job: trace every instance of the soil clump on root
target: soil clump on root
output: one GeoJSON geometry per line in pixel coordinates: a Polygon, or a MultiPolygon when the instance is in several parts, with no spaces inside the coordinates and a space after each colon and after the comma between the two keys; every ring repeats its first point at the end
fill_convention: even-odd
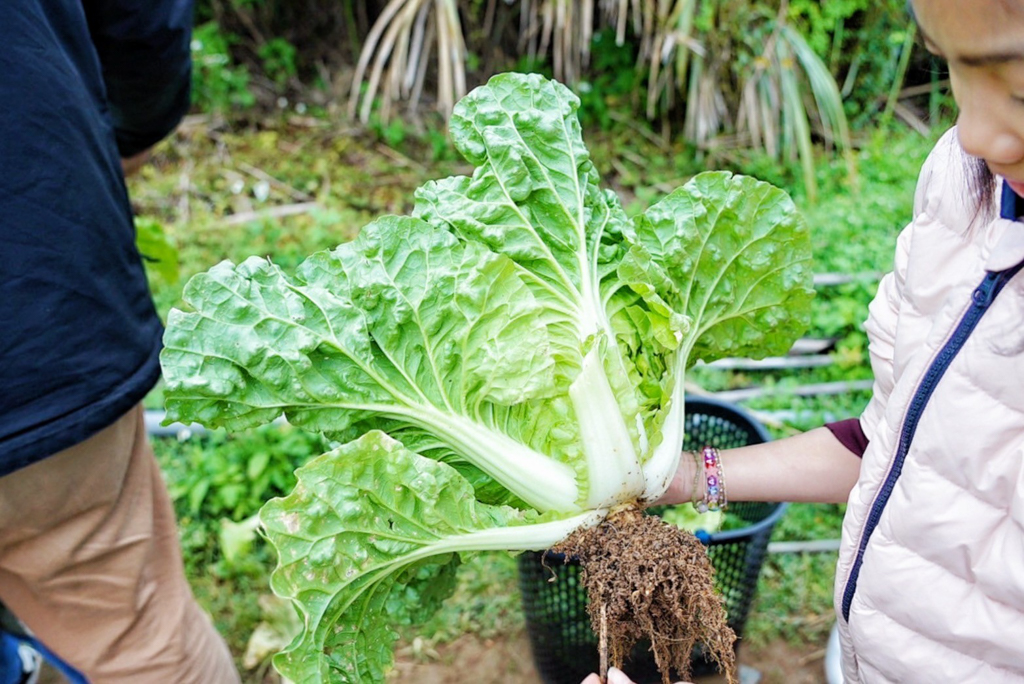
{"type": "Polygon", "coordinates": [[[636,642],[642,638],[650,641],[656,664],[665,684],[670,684],[672,671],[685,678],[689,678],[691,653],[699,642],[732,684],[738,683],[734,644],[736,636],[727,623],[722,603],[712,584],[713,570],[704,545],[691,534],[631,506],[614,512],[597,527],[577,530],[552,550],[579,560],[589,600],[588,610],[595,633],[599,635],[603,671],[608,656],[612,665],[620,668],[636,642]]]}

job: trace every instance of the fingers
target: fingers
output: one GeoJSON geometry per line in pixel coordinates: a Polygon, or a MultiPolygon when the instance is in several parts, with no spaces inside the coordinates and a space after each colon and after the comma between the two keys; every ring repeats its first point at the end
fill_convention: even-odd
{"type": "MultiPolygon", "coordinates": [[[[607,684],[635,684],[622,671],[613,667],[608,670],[607,677],[607,684]]],[[[598,674],[590,674],[581,684],[604,684],[598,674]]]]}
{"type": "Polygon", "coordinates": [[[607,684],[634,684],[634,682],[624,673],[620,670],[614,667],[608,669],[607,680],[607,684]]]}
{"type": "Polygon", "coordinates": [[[126,178],[138,171],[149,159],[151,151],[148,149],[131,157],[121,159],[123,173],[126,178]]]}
{"type": "MultiPolygon", "coordinates": [[[[616,668],[612,668],[608,670],[608,684],[635,684],[623,671],[616,668]]],[[[586,678],[581,684],[602,684],[601,678],[596,675],[591,675],[586,678]]],[[[692,682],[676,682],[676,684],[692,684],[692,682]]]]}
{"type": "MultiPolygon", "coordinates": [[[[617,668],[611,667],[607,674],[607,684],[635,684],[627,675],[617,668]]],[[[597,674],[591,674],[580,684],[603,684],[597,674]]],[[[693,684],[689,682],[678,682],[675,684],[693,684]]]]}

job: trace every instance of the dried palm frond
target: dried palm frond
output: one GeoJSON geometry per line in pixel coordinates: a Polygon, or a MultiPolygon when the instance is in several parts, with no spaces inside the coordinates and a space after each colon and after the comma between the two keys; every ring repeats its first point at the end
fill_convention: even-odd
{"type": "Polygon", "coordinates": [[[652,120],[656,115],[659,99],[667,97],[670,104],[673,93],[683,88],[692,79],[688,72],[691,52],[703,59],[707,56],[703,45],[692,36],[697,0],[677,0],[673,2],[659,0],[656,17],[652,20],[649,39],[649,51],[645,53],[643,41],[641,45],[641,59],[646,58],[649,65],[649,81],[647,99],[647,117],[652,120]]]}
{"type": "Polygon", "coordinates": [[[522,0],[520,4],[520,51],[525,52],[532,62],[551,51],[552,72],[556,79],[569,83],[575,83],[580,80],[589,61],[595,21],[594,0],[522,0]]]}
{"type": "Polygon", "coordinates": [[[360,120],[367,123],[377,94],[381,90],[381,117],[387,119],[393,103],[399,100],[418,101],[426,78],[429,57],[436,47],[438,79],[437,109],[446,116],[450,114],[455,102],[466,93],[465,63],[466,53],[463,31],[456,0],[390,0],[371,29],[362,50],[353,80],[349,106],[350,116],[359,115],[360,120]]]}
{"type": "Polygon", "coordinates": [[[615,28],[617,45],[623,46],[630,26],[637,42],[638,54],[638,70],[649,75],[646,112],[649,119],[655,118],[661,101],[662,109],[670,108],[676,93],[686,88],[689,82],[688,67],[691,51],[705,56],[703,45],[693,37],[693,22],[699,0],[601,0],[600,15],[606,24],[615,28]]]}
{"type": "Polygon", "coordinates": [[[673,107],[676,99],[681,97],[684,110],[684,137],[701,148],[731,129],[734,117],[736,137],[777,157],[784,154],[801,161],[809,197],[817,194],[813,170],[812,121],[827,143],[841,150],[846,158],[851,179],[857,179],[850,147],[850,136],[841,96],[832,74],[798,31],[787,24],[788,0],[783,0],[772,18],[758,3],[715,0],[602,0],[600,8],[605,21],[614,27],[620,45],[631,28],[639,45],[638,68],[648,76],[645,114],[649,120],[673,107]],[[750,38],[752,25],[766,30],[768,38],[759,44],[750,38]],[[713,27],[697,26],[698,11],[713,18],[713,27]]]}
{"type": "MultiPolygon", "coordinates": [[[[555,78],[573,85],[584,78],[596,27],[614,26],[618,42],[625,41],[631,30],[638,49],[637,69],[647,77],[646,114],[650,120],[671,110],[678,99],[684,108],[684,137],[701,148],[730,134],[777,157],[786,156],[801,161],[809,198],[816,196],[813,160],[813,130],[846,156],[851,180],[856,178],[842,97],[829,69],[797,31],[786,23],[789,0],[782,0],[777,11],[767,12],[763,4],[743,0],[518,0],[520,54],[533,60],[549,55],[555,78]]],[[[438,109],[447,116],[466,89],[466,50],[457,0],[389,0],[366,40],[353,81],[350,111],[366,121],[378,96],[384,119],[398,99],[418,104],[432,63],[437,65],[438,109]]],[[[497,0],[465,6],[465,12],[483,11],[483,36],[490,33],[497,0]]],[[[467,15],[467,24],[480,25],[467,15]]]]}
{"type": "Polygon", "coordinates": [[[817,186],[814,171],[811,121],[813,117],[819,122],[821,134],[828,144],[836,146],[845,155],[850,179],[856,181],[856,170],[852,154],[849,129],[838,87],[828,68],[798,32],[780,21],[765,44],[764,52],[754,59],[752,72],[740,75],[744,80],[737,120],[738,133],[748,136],[753,146],[762,148],[774,157],[785,156],[799,159],[802,166],[806,190],[811,201],[816,198],[817,186]],[[814,103],[809,109],[809,100],[814,103]]]}
{"type": "Polygon", "coordinates": [[[729,119],[729,110],[719,80],[717,70],[713,68],[707,68],[707,64],[703,56],[696,54],[690,67],[683,132],[684,138],[699,147],[704,147],[725,128],[729,119]]]}

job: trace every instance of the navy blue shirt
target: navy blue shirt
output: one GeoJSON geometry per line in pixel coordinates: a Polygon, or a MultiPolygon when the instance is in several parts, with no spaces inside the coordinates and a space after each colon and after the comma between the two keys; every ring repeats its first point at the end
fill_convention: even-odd
{"type": "Polygon", "coordinates": [[[131,211],[119,159],[134,155],[168,135],[189,106],[191,0],[1,0],[0,5],[0,299],[0,476],[82,441],[107,426],[140,401],[158,379],[161,324],[155,312],[135,240],[131,211]]]}

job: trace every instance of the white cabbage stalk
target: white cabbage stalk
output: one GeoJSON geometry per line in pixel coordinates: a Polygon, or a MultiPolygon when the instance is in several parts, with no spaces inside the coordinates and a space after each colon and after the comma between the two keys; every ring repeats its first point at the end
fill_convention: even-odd
{"type": "Polygon", "coordinates": [[[569,389],[580,431],[589,481],[588,496],[582,507],[588,509],[605,508],[638,498],[645,488],[644,476],[637,451],[604,370],[598,346],[594,346],[584,358],[581,370],[569,389]]]}

